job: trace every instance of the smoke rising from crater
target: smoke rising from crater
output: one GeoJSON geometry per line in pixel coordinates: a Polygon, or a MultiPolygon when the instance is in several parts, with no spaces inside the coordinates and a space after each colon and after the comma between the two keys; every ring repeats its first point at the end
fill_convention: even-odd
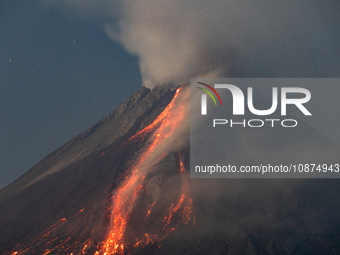
{"type": "MultiPolygon", "coordinates": [[[[130,0],[118,1],[98,0],[59,0],[63,7],[75,10],[87,17],[94,15],[102,19],[104,29],[110,38],[121,43],[129,53],[138,56],[144,85],[151,88],[158,84],[177,84],[183,82],[187,82],[190,78],[217,72],[222,76],[251,77],[331,77],[338,76],[340,72],[337,67],[340,63],[338,44],[339,38],[336,26],[339,22],[339,16],[335,8],[336,3],[316,1],[293,1],[263,0],[254,2],[249,0],[228,1],[178,0],[165,1],[147,0],[134,1],[130,0]]],[[[52,0],[40,0],[46,2],[52,2],[52,0]]]]}

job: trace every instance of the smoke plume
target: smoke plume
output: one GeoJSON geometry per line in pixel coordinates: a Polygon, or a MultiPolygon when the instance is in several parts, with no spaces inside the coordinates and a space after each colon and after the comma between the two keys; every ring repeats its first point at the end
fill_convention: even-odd
{"type": "MultiPolygon", "coordinates": [[[[314,0],[308,2],[292,0],[285,1],[271,0],[252,1],[248,0],[220,1],[189,0],[185,1],[173,0],[167,1],[145,0],[136,1],[130,0],[119,1],[99,0],[57,0],[65,8],[76,11],[71,13],[88,17],[96,16],[103,23],[103,27],[110,38],[122,44],[129,53],[138,56],[144,85],[151,88],[158,84],[178,84],[182,82],[186,82],[191,78],[203,75],[212,72],[218,72],[220,76],[253,77],[332,77],[339,75],[340,54],[338,48],[339,37],[337,31],[340,17],[337,12],[337,3],[332,1],[327,3],[314,0]]],[[[40,0],[46,2],[52,2],[52,0],[40,0]]]]}

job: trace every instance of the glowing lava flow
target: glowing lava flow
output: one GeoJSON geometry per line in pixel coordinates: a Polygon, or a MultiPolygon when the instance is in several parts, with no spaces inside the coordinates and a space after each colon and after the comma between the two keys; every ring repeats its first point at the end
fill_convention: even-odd
{"type": "Polygon", "coordinates": [[[179,200],[176,205],[172,204],[169,210],[169,212],[167,216],[163,219],[163,223],[164,223],[163,229],[166,229],[170,224],[172,218],[173,218],[174,214],[178,212],[181,208],[182,209],[182,213],[181,214],[183,223],[187,224],[192,217],[195,225],[196,224],[194,214],[193,216],[192,207],[192,198],[188,196],[189,192],[189,175],[185,170],[184,165],[181,158],[181,154],[179,154],[179,167],[180,165],[179,171],[181,176],[182,182],[182,194],[179,200]]]}
{"type": "MultiPolygon", "coordinates": [[[[132,168],[131,174],[118,189],[113,197],[110,219],[110,230],[105,240],[102,244],[100,250],[95,254],[111,254],[124,253],[127,244],[124,241],[124,234],[126,227],[128,218],[134,204],[143,186],[143,182],[145,177],[146,171],[141,170],[146,166],[150,166],[150,160],[158,162],[165,154],[152,157],[159,145],[163,144],[165,140],[169,138],[179,126],[185,115],[184,112],[184,105],[178,106],[176,100],[180,92],[180,88],[178,88],[172,101],[153,123],[134,136],[134,137],[143,135],[154,128],[155,126],[159,125],[153,136],[152,142],[145,152],[140,157],[136,166],[132,168]],[[172,109],[176,106],[176,112],[172,109]]],[[[176,206],[171,205],[168,216],[166,216],[163,229],[168,227],[172,217],[183,204],[187,190],[185,190],[176,206]]],[[[151,237],[146,233],[144,241],[137,241],[134,247],[156,241],[163,238],[156,235],[151,237]]],[[[189,210],[191,213],[191,198],[186,210],[186,217],[188,218],[189,210]]],[[[179,162],[181,166],[180,171],[181,175],[184,175],[184,167],[182,161],[179,162]]],[[[185,183],[185,189],[188,189],[188,183],[185,183]]],[[[170,232],[169,230],[166,234],[170,232]]]]}
{"type": "MultiPolygon", "coordinates": [[[[127,170],[123,175],[124,180],[121,183],[113,192],[107,201],[110,206],[107,207],[105,214],[108,220],[108,225],[105,237],[100,240],[95,236],[98,231],[93,229],[91,233],[92,237],[88,237],[88,227],[91,228],[97,224],[98,219],[96,219],[94,224],[81,227],[79,221],[86,222],[93,214],[90,213],[84,214],[83,209],[68,220],[63,219],[28,244],[23,249],[10,253],[15,254],[30,252],[32,244],[38,246],[43,242],[42,254],[48,254],[53,252],[53,254],[99,254],[105,255],[114,254],[124,254],[128,253],[133,249],[140,249],[149,244],[161,241],[181,223],[187,224],[191,219],[195,225],[195,218],[192,211],[192,200],[189,194],[190,190],[189,176],[185,169],[181,154],[177,153],[178,161],[178,170],[181,180],[181,185],[180,195],[177,201],[172,202],[160,223],[161,227],[156,231],[150,231],[145,229],[132,241],[126,239],[126,231],[131,214],[137,201],[146,189],[147,175],[152,171],[153,166],[173,150],[174,144],[178,142],[176,139],[177,132],[183,121],[186,115],[186,111],[184,102],[188,102],[189,91],[184,91],[179,99],[181,88],[178,88],[172,100],[160,115],[151,124],[129,139],[129,141],[139,138],[143,140],[151,133],[152,137],[146,143],[144,152],[134,161],[134,165],[127,170]],[[66,238],[54,237],[50,234],[54,229],[59,227],[72,219],[75,215],[84,215],[72,222],[68,229],[66,238]]],[[[147,219],[152,215],[152,211],[158,204],[154,200],[152,204],[147,206],[145,218],[147,219]]],[[[104,205],[99,203],[99,207],[104,205]]]]}

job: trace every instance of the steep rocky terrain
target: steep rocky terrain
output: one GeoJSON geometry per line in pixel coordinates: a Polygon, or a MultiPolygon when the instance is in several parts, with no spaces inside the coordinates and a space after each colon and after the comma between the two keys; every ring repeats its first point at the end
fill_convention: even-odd
{"type": "MultiPolygon", "coordinates": [[[[147,254],[340,254],[340,181],[336,179],[316,179],[312,180],[296,179],[189,179],[188,172],[190,159],[189,154],[189,144],[178,149],[170,150],[160,160],[150,165],[151,170],[141,178],[143,185],[135,185],[134,192],[127,192],[126,201],[131,201],[130,195],[135,198],[132,206],[128,207],[128,215],[124,229],[124,247],[119,253],[147,254]]],[[[151,129],[141,135],[140,131],[152,123],[169,104],[175,96],[175,90],[156,88],[151,91],[143,87],[108,116],[48,156],[13,183],[0,191],[0,253],[12,250],[25,250],[24,254],[67,254],[63,250],[77,250],[77,244],[85,254],[94,254],[100,243],[105,239],[110,228],[110,222],[116,214],[110,214],[117,204],[118,209],[127,206],[115,197],[124,188],[124,176],[138,164],[138,160],[153,145],[148,139],[156,130],[151,129]],[[52,249],[57,243],[58,249],[52,249]],[[79,243],[87,244],[81,247],[79,243]]],[[[229,146],[242,145],[242,138],[236,135],[230,138],[232,142],[229,146]]],[[[178,137],[180,141],[186,137],[178,137]]],[[[189,136],[188,130],[184,135],[189,136]]],[[[250,134],[251,138],[258,139],[250,134]]]]}
{"type": "Polygon", "coordinates": [[[123,103],[115,110],[106,117],[49,155],[18,179],[0,191],[0,253],[15,243],[21,243],[29,240],[53,224],[61,218],[69,216],[76,212],[89,203],[111,185],[124,169],[125,171],[130,158],[133,157],[140,144],[121,145],[124,141],[152,122],[164,109],[174,95],[173,91],[167,88],[156,88],[152,90],[143,87],[123,103]]]}

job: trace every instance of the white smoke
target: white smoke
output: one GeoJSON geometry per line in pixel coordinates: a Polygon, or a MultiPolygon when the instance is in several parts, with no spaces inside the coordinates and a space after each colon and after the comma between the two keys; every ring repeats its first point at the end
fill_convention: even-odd
{"type": "Polygon", "coordinates": [[[218,71],[222,76],[303,77],[326,77],[339,75],[340,56],[338,46],[337,26],[340,17],[333,7],[331,2],[286,0],[288,1],[270,0],[253,1],[249,0],[231,0],[227,1],[215,0],[210,1],[196,0],[188,0],[184,1],[176,0],[161,1],[155,0],[126,0],[122,1],[102,0],[40,0],[44,2],[60,3],[64,8],[73,9],[87,17],[96,16],[102,19],[104,29],[110,38],[121,43],[131,54],[138,56],[144,86],[153,87],[158,84],[162,84],[187,82],[191,78],[206,74],[212,71],[218,71]]]}

